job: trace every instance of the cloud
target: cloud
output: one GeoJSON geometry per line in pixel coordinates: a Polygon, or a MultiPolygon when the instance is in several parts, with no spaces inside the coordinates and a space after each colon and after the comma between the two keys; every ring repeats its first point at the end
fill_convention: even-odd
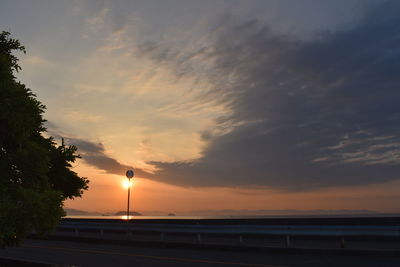
{"type": "Polygon", "coordinates": [[[107,155],[103,143],[96,143],[89,141],[77,138],[65,138],[66,143],[76,145],[78,148],[83,160],[88,164],[106,172],[107,173],[119,175],[125,175],[126,171],[130,169],[135,169],[135,176],[142,177],[148,175],[148,173],[139,168],[135,168],[130,165],[126,165],[119,162],[111,156],[107,155]]]}
{"type": "Polygon", "coordinates": [[[51,66],[52,64],[52,63],[45,59],[41,57],[37,56],[27,56],[27,57],[23,59],[23,63],[26,64],[37,66],[51,66]]]}
{"type": "Polygon", "coordinates": [[[66,117],[73,120],[77,121],[92,122],[96,122],[100,121],[104,119],[103,117],[99,115],[95,115],[82,110],[80,111],[71,111],[65,114],[66,117]]]}
{"type": "MultiPolygon", "coordinates": [[[[230,114],[219,118],[214,128],[202,133],[208,145],[199,159],[192,161],[166,162],[151,162],[158,170],[152,178],[160,181],[183,186],[264,186],[293,191],[309,190],[325,187],[359,185],[379,183],[400,178],[400,104],[400,81],[399,77],[400,61],[399,35],[398,30],[400,26],[399,3],[391,0],[369,11],[357,26],[347,30],[318,33],[312,40],[299,40],[290,36],[278,36],[256,20],[238,22],[227,15],[216,28],[205,48],[198,49],[195,59],[178,54],[159,44],[143,52],[156,60],[164,62],[171,61],[179,71],[202,61],[212,65],[208,70],[208,78],[214,85],[214,89],[206,92],[201,101],[217,100],[230,110],[230,114]]],[[[192,75],[196,71],[188,71],[192,75]]]]}
{"type": "Polygon", "coordinates": [[[125,175],[126,171],[130,169],[135,169],[135,176],[143,177],[150,174],[139,168],[137,168],[129,165],[123,164],[111,156],[107,155],[104,145],[100,142],[98,143],[83,139],[82,138],[72,137],[65,133],[60,130],[55,124],[50,122],[46,122],[46,126],[50,135],[57,140],[63,139],[67,145],[74,145],[78,148],[78,152],[82,157],[83,161],[88,164],[106,172],[106,173],[120,175],[125,175]]]}

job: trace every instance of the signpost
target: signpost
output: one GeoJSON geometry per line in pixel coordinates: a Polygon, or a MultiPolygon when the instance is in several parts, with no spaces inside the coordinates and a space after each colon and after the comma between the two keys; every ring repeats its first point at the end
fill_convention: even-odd
{"type": "Polygon", "coordinates": [[[131,178],[133,178],[134,174],[134,171],[133,170],[129,170],[126,172],[126,176],[128,179],[128,193],[127,210],[127,222],[129,225],[129,216],[130,200],[130,196],[131,178]]]}

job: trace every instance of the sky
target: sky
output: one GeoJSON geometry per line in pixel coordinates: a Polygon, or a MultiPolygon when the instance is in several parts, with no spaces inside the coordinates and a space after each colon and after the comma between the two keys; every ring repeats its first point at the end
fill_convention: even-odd
{"type": "Polygon", "coordinates": [[[185,1],[172,0],[146,1],[39,1],[0,0],[0,30],[7,30],[27,48],[27,54],[19,54],[22,71],[17,74],[18,79],[32,89],[46,106],[47,134],[77,146],[82,157],[74,166],[74,171],[90,179],[90,189],[80,198],[66,202],[66,207],[88,211],[111,212],[126,209],[126,190],[121,185],[127,169],[134,168],[135,176],[132,191],[132,209],[143,213],[172,212],[184,215],[200,211],[230,210],[234,212],[269,210],[372,210],[380,212],[399,212],[400,190],[400,72],[400,5],[399,1],[371,0],[318,1],[274,0],[248,1],[243,0],[185,1]]]}

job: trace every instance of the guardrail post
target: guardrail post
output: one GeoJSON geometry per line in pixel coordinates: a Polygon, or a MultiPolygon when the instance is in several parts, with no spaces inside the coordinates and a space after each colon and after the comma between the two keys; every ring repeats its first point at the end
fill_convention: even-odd
{"type": "Polygon", "coordinates": [[[132,232],[129,228],[129,230],[127,230],[127,236],[130,241],[132,238],[132,232]]]}
{"type": "Polygon", "coordinates": [[[199,232],[197,235],[197,243],[200,244],[201,242],[201,235],[199,232]]]}
{"type": "Polygon", "coordinates": [[[165,240],[165,236],[163,232],[161,232],[160,237],[161,242],[164,242],[165,240]]]}
{"type": "Polygon", "coordinates": [[[345,238],[343,237],[341,237],[340,243],[340,247],[343,248],[345,248],[345,238]]]}
{"type": "Polygon", "coordinates": [[[288,235],[286,235],[286,247],[290,247],[290,236],[288,235]]]}
{"type": "Polygon", "coordinates": [[[239,241],[240,245],[244,245],[243,236],[241,235],[239,235],[239,241]]]}
{"type": "Polygon", "coordinates": [[[78,237],[79,236],[79,232],[77,228],[74,229],[75,237],[78,237]]]}

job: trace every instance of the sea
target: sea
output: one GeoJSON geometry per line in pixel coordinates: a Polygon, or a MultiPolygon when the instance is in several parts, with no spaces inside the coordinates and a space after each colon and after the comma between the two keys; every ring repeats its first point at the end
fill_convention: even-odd
{"type": "MultiPolygon", "coordinates": [[[[375,217],[373,218],[386,217],[400,217],[400,214],[388,213],[375,213],[371,214],[316,214],[278,215],[249,215],[241,216],[243,215],[234,216],[236,215],[226,216],[166,216],[148,216],[142,215],[138,216],[134,215],[129,217],[130,220],[190,220],[196,220],[219,219],[259,219],[296,218],[368,218],[375,217]]],[[[71,219],[85,219],[108,220],[106,219],[115,220],[115,219],[122,220],[126,220],[128,216],[102,215],[68,215],[64,218],[71,219]]]]}
{"type": "MultiPolygon", "coordinates": [[[[211,219],[221,219],[234,218],[230,216],[145,216],[141,215],[139,216],[129,216],[129,219],[133,220],[142,219],[175,219],[173,220],[180,219],[186,220],[211,219]]],[[[64,218],[77,219],[119,219],[126,220],[127,216],[126,215],[122,216],[106,215],[68,215],[64,218]]]]}

